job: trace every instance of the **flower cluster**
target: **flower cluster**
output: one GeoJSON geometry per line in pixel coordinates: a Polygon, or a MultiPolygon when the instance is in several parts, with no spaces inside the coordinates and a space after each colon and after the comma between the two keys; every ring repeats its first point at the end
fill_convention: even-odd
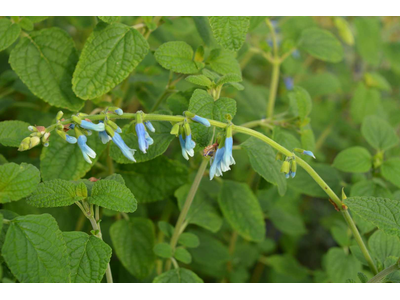
{"type": "MultiPolygon", "coordinates": [[[[286,157],[286,158],[281,167],[281,172],[284,173],[286,178],[294,178],[296,174],[297,169],[296,156],[292,155],[294,156],[286,157]]],[[[296,148],[295,147],[294,151],[314,158],[315,160],[315,157],[312,151],[296,148]]]]}

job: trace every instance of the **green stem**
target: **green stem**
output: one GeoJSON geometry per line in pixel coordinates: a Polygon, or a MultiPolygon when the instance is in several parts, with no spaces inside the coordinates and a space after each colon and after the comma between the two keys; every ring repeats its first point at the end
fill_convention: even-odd
{"type": "MultiPolygon", "coordinates": [[[[185,225],[185,220],[190,208],[194,198],[206,169],[208,163],[208,159],[203,159],[200,165],[195,178],[188,194],[177,221],[170,243],[170,245],[174,253],[174,251],[176,246],[180,235],[181,234],[185,225]]],[[[171,264],[167,262],[166,269],[169,270],[171,266],[171,264]]]]}
{"type": "Polygon", "coordinates": [[[385,277],[390,274],[396,271],[400,270],[400,266],[399,263],[397,263],[385,269],[376,275],[367,282],[370,283],[378,283],[382,282],[385,277]]]}
{"type": "Polygon", "coordinates": [[[280,67],[280,63],[278,62],[274,62],[272,66],[273,66],[271,83],[270,86],[270,90],[268,103],[267,110],[267,117],[270,118],[273,116],[274,110],[275,102],[277,91],[279,80],[280,67]]]}

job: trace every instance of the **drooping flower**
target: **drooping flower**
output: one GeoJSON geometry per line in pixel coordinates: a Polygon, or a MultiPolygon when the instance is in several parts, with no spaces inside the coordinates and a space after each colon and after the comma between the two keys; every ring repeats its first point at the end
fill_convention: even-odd
{"type": "Polygon", "coordinates": [[[80,148],[82,152],[84,158],[87,162],[91,164],[92,162],[89,157],[93,158],[93,160],[96,156],[96,153],[86,144],[87,142],[87,138],[86,136],[82,134],[83,135],[79,135],[77,141],[78,145],[80,148]]]}
{"type": "Polygon", "coordinates": [[[185,145],[186,151],[190,151],[188,152],[194,151],[196,144],[192,139],[191,131],[190,126],[187,122],[184,122],[183,129],[184,127],[185,137],[185,145]]]}
{"type": "Polygon", "coordinates": [[[90,130],[99,131],[97,132],[103,131],[105,130],[105,126],[104,123],[101,122],[97,124],[84,120],[83,119],[79,125],[79,126],[85,129],[90,130]]]}
{"type": "Polygon", "coordinates": [[[316,158],[312,151],[306,150],[305,149],[302,153],[311,157],[315,159],[316,159],[316,158]]]}
{"type": "Polygon", "coordinates": [[[123,114],[123,110],[121,108],[117,108],[115,111],[116,114],[118,115],[122,115],[123,114]]]}
{"type": "Polygon", "coordinates": [[[118,146],[125,157],[132,161],[136,162],[136,160],[134,158],[134,154],[136,150],[132,149],[127,146],[118,132],[114,132],[114,134],[112,138],[112,141],[118,146]]]}
{"type": "Polygon", "coordinates": [[[145,153],[149,146],[148,142],[146,139],[146,134],[145,136],[146,131],[143,123],[138,123],[135,125],[135,129],[137,134],[139,146],[139,149],[144,153],[145,153]]]}
{"type": "Polygon", "coordinates": [[[152,132],[155,132],[155,129],[150,121],[145,121],[144,123],[148,129],[149,130],[152,132]]]}
{"type": "Polygon", "coordinates": [[[183,138],[182,134],[179,135],[180,146],[181,144],[182,156],[187,160],[189,160],[189,156],[192,157],[194,156],[194,151],[193,149],[187,150],[186,148],[186,144],[183,138]]]}
{"type": "MultiPolygon", "coordinates": [[[[99,134],[99,136],[103,144],[107,144],[111,139],[111,138],[107,133],[105,129],[104,131],[100,131],[99,134]]],[[[103,123],[103,121],[99,121],[99,123],[103,123]]]]}
{"type": "Polygon", "coordinates": [[[221,168],[223,172],[230,170],[230,166],[236,163],[235,162],[235,161],[232,154],[233,141],[232,134],[232,127],[228,125],[226,132],[226,136],[224,146],[225,150],[224,151],[223,158],[221,162],[221,168]]]}
{"type": "Polygon", "coordinates": [[[77,143],[77,139],[74,137],[69,135],[65,132],[61,130],[58,130],[56,131],[59,136],[68,142],[68,143],[73,144],[77,143]]]}
{"type": "Polygon", "coordinates": [[[148,145],[152,145],[154,142],[154,141],[150,136],[146,130],[145,134],[145,138],[148,144],[148,145]]]}
{"type": "Polygon", "coordinates": [[[205,126],[208,127],[212,126],[211,125],[209,121],[207,121],[209,120],[202,117],[195,115],[195,116],[191,118],[194,121],[200,123],[205,126]]]}
{"type": "Polygon", "coordinates": [[[215,177],[214,176],[220,177],[218,176],[222,176],[222,162],[225,151],[225,147],[220,147],[222,148],[218,148],[215,154],[215,156],[211,165],[209,173],[210,180],[211,180],[215,177]]]}
{"type": "Polygon", "coordinates": [[[291,162],[290,171],[290,175],[293,179],[295,177],[297,169],[297,164],[295,159],[292,159],[291,162]]]}

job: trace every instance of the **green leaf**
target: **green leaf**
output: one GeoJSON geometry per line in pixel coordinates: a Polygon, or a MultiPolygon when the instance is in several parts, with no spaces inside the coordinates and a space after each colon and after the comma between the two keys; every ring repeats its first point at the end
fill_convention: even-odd
{"type": "Polygon", "coordinates": [[[168,258],[172,257],[173,253],[173,251],[169,243],[160,243],[155,245],[153,250],[156,255],[163,258],[168,258]]]}
{"type": "Polygon", "coordinates": [[[143,59],[149,51],[149,45],[142,35],[136,30],[130,27],[120,23],[108,24],[100,22],[86,41],[74,73],[72,81],[73,89],[77,96],[85,100],[95,98],[107,93],[129,76],[129,75],[143,59]]]}
{"type": "Polygon", "coordinates": [[[394,237],[387,234],[377,229],[371,236],[368,241],[368,246],[371,251],[372,255],[380,261],[383,265],[387,257],[391,256],[400,257],[400,241],[399,237],[394,237]]]}
{"type": "Polygon", "coordinates": [[[242,77],[240,75],[236,74],[225,74],[221,78],[220,77],[216,83],[217,86],[223,85],[229,83],[237,83],[242,81],[242,77]]]}
{"type": "Polygon", "coordinates": [[[375,114],[380,106],[381,102],[381,97],[379,91],[373,88],[367,88],[364,83],[360,83],[357,87],[351,100],[350,105],[350,110],[352,118],[356,123],[361,123],[364,119],[367,116],[375,114]]]}
{"type": "Polygon", "coordinates": [[[213,16],[208,18],[209,19],[213,34],[217,41],[223,48],[234,51],[238,51],[242,46],[245,40],[246,36],[250,23],[250,18],[241,16],[213,16]]]}
{"type": "Polygon", "coordinates": [[[111,257],[112,251],[111,247],[100,239],[94,236],[90,236],[83,232],[63,232],[63,237],[66,243],[69,257],[69,264],[71,272],[71,283],[99,283],[102,279],[111,257]]]}
{"type": "Polygon", "coordinates": [[[241,146],[245,149],[249,157],[250,163],[253,169],[261,176],[267,181],[277,186],[280,195],[285,195],[287,187],[287,182],[283,173],[280,172],[281,164],[280,162],[276,160],[274,151],[269,145],[254,137],[251,137],[244,142],[241,146]]]}
{"type": "Polygon", "coordinates": [[[88,146],[94,150],[97,155],[95,159],[92,159],[92,164],[87,163],[84,159],[81,151],[77,144],[71,145],[57,135],[52,135],[50,141],[50,145],[42,150],[40,166],[42,178],[45,181],[54,179],[77,180],[84,176],[96,162],[106,147],[106,145],[102,144],[97,135],[95,135],[88,137],[88,146]]]}
{"type": "Polygon", "coordinates": [[[362,124],[361,131],[363,136],[370,145],[374,148],[378,150],[387,150],[395,146],[399,143],[399,139],[394,130],[389,123],[382,119],[376,116],[366,116],[362,124]]]}
{"type": "Polygon", "coordinates": [[[200,243],[199,239],[196,235],[192,233],[184,232],[179,236],[178,243],[189,248],[194,248],[198,247],[200,243]]]}
{"type": "Polygon", "coordinates": [[[198,73],[201,68],[201,64],[197,63],[193,60],[194,54],[192,47],[185,42],[181,41],[173,41],[162,44],[155,52],[155,57],[158,62],[163,67],[168,70],[178,73],[187,74],[193,74],[198,73]]]}
{"type": "MultiPolygon", "coordinates": [[[[154,141],[153,145],[150,146],[146,153],[142,153],[141,151],[135,151],[134,157],[137,163],[145,162],[153,159],[163,154],[168,148],[171,142],[174,140],[175,136],[170,134],[171,126],[170,122],[152,122],[155,132],[148,132],[154,141]]],[[[139,149],[138,139],[136,133],[131,131],[131,125],[126,125],[123,129],[123,133],[121,133],[121,137],[129,148],[133,149],[139,149]]],[[[110,150],[110,154],[113,159],[119,163],[124,164],[130,164],[134,163],[134,162],[126,158],[122,153],[118,146],[113,143],[112,142],[110,150]]]]}
{"type": "Polygon", "coordinates": [[[400,206],[398,200],[393,200],[386,198],[362,197],[351,197],[344,200],[345,204],[349,207],[351,211],[357,214],[364,219],[372,223],[384,232],[390,235],[395,235],[400,236],[400,206]]]}
{"type": "Polygon", "coordinates": [[[83,101],[75,96],[72,90],[71,82],[72,76],[78,57],[73,40],[65,31],[54,27],[30,33],[29,37],[22,38],[18,44],[12,51],[10,55],[10,63],[12,68],[27,86],[33,94],[45,101],[54,106],[68,109],[74,111],[80,110],[83,106],[83,101]]]}
{"type": "Polygon", "coordinates": [[[128,213],[136,211],[137,207],[137,202],[134,195],[132,193],[126,186],[116,181],[112,180],[101,180],[94,183],[91,193],[91,196],[87,199],[91,204],[95,204],[115,211],[124,212],[128,213]]]}
{"type": "Polygon", "coordinates": [[[268,215],[270,219],[276,228],[286,234],[293,236],[297,236],[305,234],[307,231],[305,226],[304,221],[301,215],[296,208],[291,204],[278,202],[269,212],[268,215]]]}
{"type": "Polygon", "coordinates": [[[171,238],[173,234],[174,230],[174,225],[173,227],[170,223],[163,221],[159,221],[158,224],[158,226],[160,230],[167,238],[171,238]]]}
{"type": "Polygon", "coordinates": [[[203,283],[203,280],[196,275],[195,273],[190,270],[182,268],[178,268],[166,272],[156,277],[153,281],[153,283],[203,283]]]}
{"type": "Polygon", "coordinates": [[[317,28],[311,28],[303,31],[299,43],[300,47],[311,55],[319,59],[324,61],[336,63],[342,60],[344,55],[342,46],[338,39],[329,31],[317,28]]]}
{"type": "Polygon", "coordinates": [[[19,36],[20,34],[21,29],[19,25],[11,22],[9,19],[5,18],[1,19],[0,20],[0,51],[1,51],[7,48],[13,44],[19,36]]]}
{"type": "Polygon", "coordinates": [[[0,203],[4,203],[19,200],[30,195],[37,187],[40,181],[40,173],[38,169],[34,166],[29,164],[23,163],[19,165],[14,163],[8,163],[6,164],[0,165],[0,203]]]}
{"type": "Polygon", "coordinates": [[[49,214],[41,215],[30,215],[18,217],[12,220],[11,224],[7,232],[6,238],[2,250],[2,254],[9,268],[19,281],[25,283],[37,283],[70,282],[70,271],[68,265],[68,255],[66,246],[61,232],[58,227],[56,220],[49,214]]]}
{"type": "Polygon", "coordinates": [[[330,248],[326,256],[326,269],[329,277],[332,282],[337,283],[344,283],[348,279],[353,279],[357,278],[357,273],[361,271],[362,269],[361,263],[351,254],[346,254],[343,249],[337,248],[330,248]]]}
{"type": "Polygon", "coordinates": [[[265,236],[265,226],[263,214],[261,208],[257,199],[252,192],[249,187],[245,184],[232,181],[224,180],[218,199],[219,204],[224,216],[233,229],[237,231],[239,235],[248,240],[253,241],[257,241],[259,242],[263,240],[265,236]]]}
{"type": "Polygon", "coordinates": [[[186,264],[190,264],[192,260],[191,254],[185,249],[180,247],[175,250],[174,256],[177,260],[182,262],[186,264]]]}
{"type": "Polygon", "coordinates": [[[98,16],[98,18],[102,21],[106,23],[110,23],[108,24],[119,22],[121,18],[120,16],[98,16]]]}
{"type": "Polygon", "coordinates": [[[195,24],[197,30],[200,36],[204,42],[206,46],[211,46],[215,44],[215,41],[213,37],[211,28],[207,17],[201,16],[192,16],[192,18],[195,24]]]}
{"type": "Polygon", "coordinates": [[[233,73],[241,76],[241,70],[240,66],[233,53],[228,50],[220,49],[213,49],[210,54],[210,55],[207,59],[206,63],[209,65],[211,69],[220,74],[224,75],[233,73]]]}
{"type": "Polygon", "coordinates": [[[383,177],[395,185],[400,188],[400,158],[392,158],[385,161],[384,161],[381,167],[381,170],[383,177]]]}
{"type": "Polygon", "coordinates": [[[208,88],[212,86],[212,84],[211,80],[206,77],[207,76],[200,74],[202,75],[191,75],[185,78],[185,80],[191,83],[202,86],[207,87],[209,87],[208,88]]]}
{"type": "Polygon", "coordinates": [[[0,122],[0,144],[11,147],[19,147],[20,144],[22,140],[30,135],[30,131],[28,129],[29,124],[25,122],[21,121],[2,121],[4,122],[0,122]]]}
{"type": "Polygon", "coordinates": [[[381,53],[382,42],[381,27],[379,18],[375,17],[357,17],[354,21],[356,32],[356,47],[357,51],[360,55],[364,61],[373,66],[378,66],[380,61],[381,53]]]}
{"type": "Polygon", "coordinates": [[[365,81],[367,86],[381,90],[390,92],[391,91],[391,87],[389,82],[386,79],[386,78],[378,73],[372,72],[374,73],[367,73],[364,75],[365,81]]]}
{"type": "Polygon", "coordinates": [[[360,173],[368,172],[372,166],[372,158],[368,150],[362,147],[356,146],[342,151],[337,155],[333,163],[333,166],[340,170],[345,172],[360,173]]]}
{"type": "Polygon", "coordinates": [[[308,270],[297,261],[292,255],[288,254],[282,255],[275,255],[269,256],[267,262],[277,273],[291,277],[298,281],[304,280],[307,276],[308,270]]]}
{"type": "Polygon", "coordinates": [[[37,188],[29,198],[28,196],[27,203],[36,207],[55,207],[68,206],[85,198],[81,197],[76,194],[76,186],[73,182],[57,179],[45,182],[39,184],[37,188]]]}
{"type": "Polygon", "coordinates": [[[295,86],[292,92],[289,93],[290,104],[295,116],[299,116],[301,120],[303,120],[311,113],[312,107],[312,102],[311,98],[309,94],[306,90],[301,87],[297,86],[295,86]]]}
{"type": "Polygon", "coordinates": [[[128,221],[124,220],[118,221],[111,226],[110,231],[111,239],[115,249],[117,256],[123,265],[131,274],[141,280],[151,274],[154,266],[156,257],[153,252],[155,236],[153,223],[149,219],[139,218],[133,218],[128,221]]]}
{"type": "Polygon", "coordinates": [[[342,247],[348,247],[351,245],[351,241],[350,237],[348,233],[348,229],[347,225],[344,222],[340,221],[342,222],[337,221],[330,229],[331,234],[337,243],[342,247]]]}
{"type": "Polygon", "coordinates": [[[127,165],[121,166],[123,178],[125,179],[126,185],[134,194],[138,200],[139,203],[144,203],[158,201],[166,199],[169,196],[173,194],[176,189],[187,181],[187,168],[182,164],[177,161],[170,160],[164,156],[159,157],[146,163],[135,164],[135,169],[127,165]]]}

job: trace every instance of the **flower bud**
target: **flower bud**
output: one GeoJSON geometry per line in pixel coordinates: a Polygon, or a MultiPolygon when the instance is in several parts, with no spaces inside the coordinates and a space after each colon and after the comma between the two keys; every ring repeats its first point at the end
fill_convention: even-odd
{"type": "Polygon", "coordinates": [[[56,119],[59,120],[62,118],[63,114],[63,112],[61,111],[59,111],[56,116],[56,119]]]}
{"type": "Polygon", "coordinates": [[[81,124],[82,120],[77,116],[73,115],[72,118],[73,121],[78,124],[81,124]]]}
{"type": "Polygon", "coordinates": [[[173,125],[171,130],[170,133],[172,135],[178,136],[179,135],[179,131],[181,123],[177,123],[173,125]]]}
{"type": "Polygon", "coordinates": [[[109,125],[114,131],[118,130],[119,127],[118,126],[116,123],[110,120],[108,120],[106,121],[107,125],[109,125]]]}
{"type": "Polygon", "coordinates": [[[293,159],[292,161],[291,159],[290,175],[293,179],[295,177],[297,168],[297,164],[295,159],[293,159]]]}
{"type": "Polygon", "coordinates": [[[290,165],[289,161],[285,160],[282,164],[281,168],[281,172],[287,174],[289,173],[290,169],[290,165]]]}

